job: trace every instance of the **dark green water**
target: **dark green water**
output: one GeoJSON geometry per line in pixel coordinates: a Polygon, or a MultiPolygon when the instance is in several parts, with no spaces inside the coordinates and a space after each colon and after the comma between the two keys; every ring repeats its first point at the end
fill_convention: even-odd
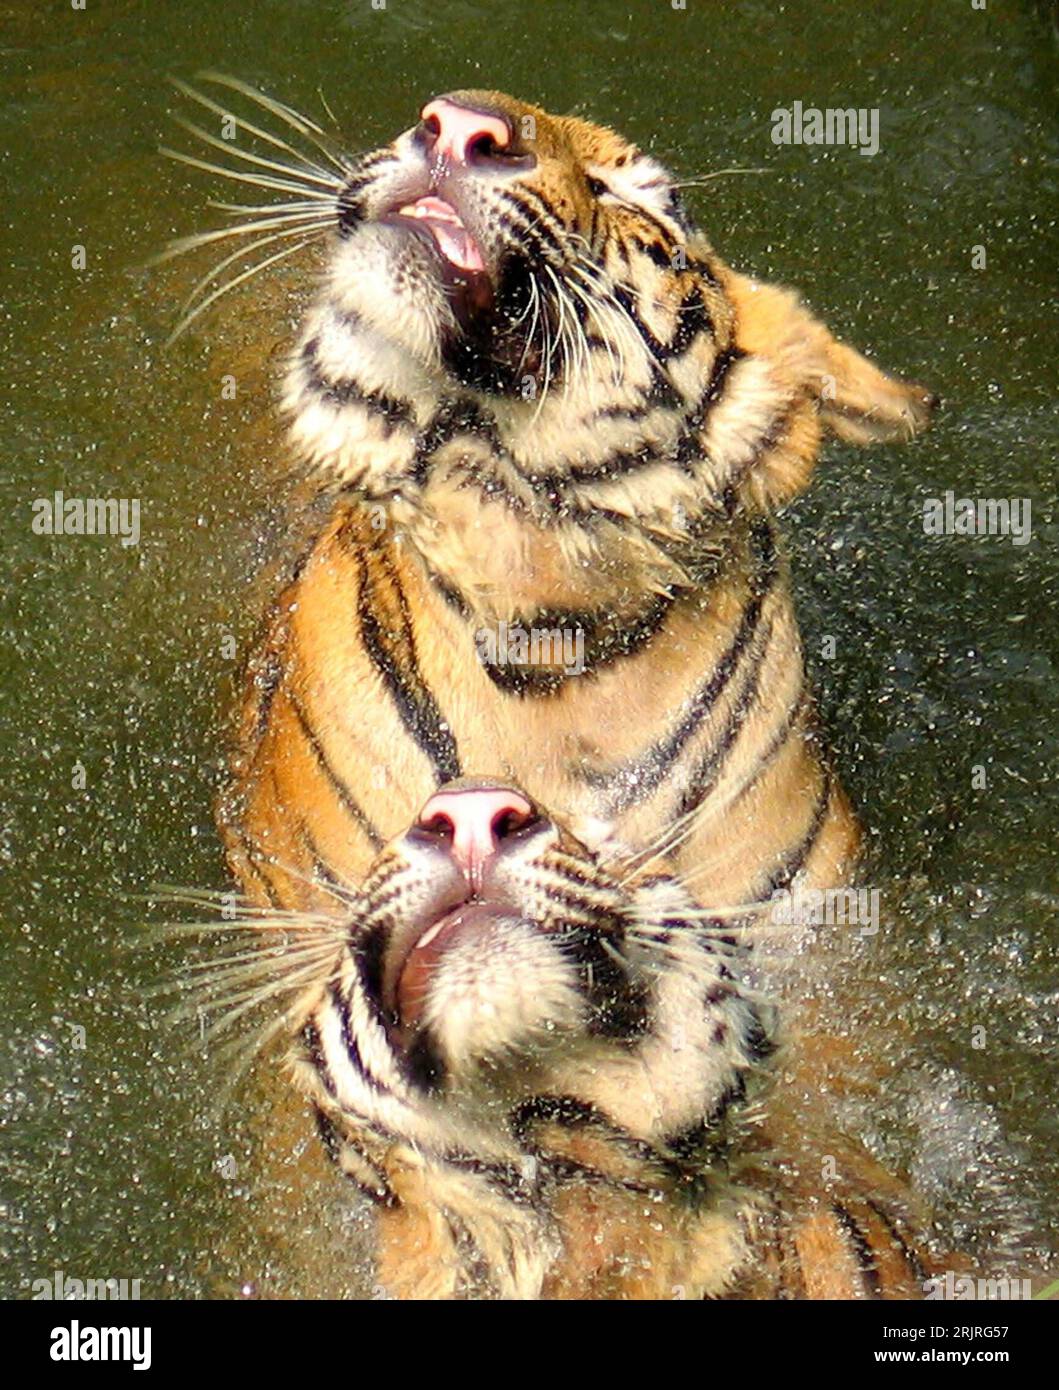
{"type": "Polygon", "coordinates": [[[223,885],[210,807],[221,769],[221,712],[233,672],[222,639],[244,641],[253,623],[252,579],[272,548],[282,471],[270,442],[267,355],[283,349],[297,304],[298,275],[278,276],[271,294],[237,293],[171,350],[162,349],[191,273],[140,268],[172,236],[209,226],[205,200],[230,191],[156,157],[157,143],[177,141],[165,75],[218,67],[322,118],[321,91],[354,150],[376,145],[411,123],[426,96],[459,86],[490,86],[616,124],[689,177],[739,164],[773,172],[711,182],[687,200],[724,255],[739,266],[798,285],[838,332],[941,393],[946,405],[934,431],[914,447],[865,453],[832,446],[811,493],[787,517],[810,650],[835,636],[835,657],[813,661],[839,763],[869,825],[889,926],[859,961],[870,1013],[873,979],[900,984],[908,1034],[883,1105],[849,1123],[928,1192],[953,1237],[1016,1274],[1020,1239],[1055,1250],[1059,1200],[1056,776],[1059,621],[1056,496],[1057,37],[1046,6],[1014,3],[785,4],[560,3],[391,0],[381,13],[364,0],[89,0],[83,14],[61,0],[0,2],[6,403],[0,483],[5,519],[0,615],[0,916],[5,937],[0,999],[0,1292],[18,1296],[50,1274],[141,1277],[144,1295],[196,1295],[230,1272],[216,1252],[221,1235],[263,1265],[248,1213],[261,1200],[238,1121],[208,1118],[214,1075],[206,1061],[187,1060],[140,986],[154,969],[124,950],[145,915],[131,896],[155,882],[223,885]],[[30,503],[60,488],[69,495],[141,498],[141,542],[33,535],[30,503]],[[1031,499],[1032,542],[923,535],[922,501],[950,489],[963,496],[1031,499]],[[880,153],[772,145],[770,112],[793,104],[880,109],[880,153]],[[221,374],[238,376],[238,399],[221,399],[221,374]]]}

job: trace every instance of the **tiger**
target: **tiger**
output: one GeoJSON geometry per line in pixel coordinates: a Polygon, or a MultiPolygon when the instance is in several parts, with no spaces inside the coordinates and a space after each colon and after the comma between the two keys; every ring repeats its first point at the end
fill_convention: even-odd
{"type": "MultiPolygon", "coordinates": [[[[907,440],[925,428],[938,401],[926,388],[890,376],[832,334],[795,293],[731,269],[689,217],[673,174],[614,130],[483,89],[435,96],[394,143],[309,176],[327,250],[281,389],[290,453],[308,488],[312,524],[267,607],[249,666],[218,823],[230,866],[263,942],[276,941],[289,1000],[272,1025],[291,1049],[290,1071],[335,1164],[375,1205],[379,1286],[403,1298],[917,1297],[929,1268],[914,1197],[863,1153],[850,1151],[834,1181],[821,1181],[804,1108],[784,1111],[784,1095],[838,1066],[826,1024],[791,1035],[777,984],[806,931],[755,932],[768,906],[796,890],[847,886],[856,872],[861,830],[826,747],[808,683],[776,513],[807,486],[825,435],[856,444],[907,440]]],[[[323,150],[315,126],[289,118],[323,150]]]]}

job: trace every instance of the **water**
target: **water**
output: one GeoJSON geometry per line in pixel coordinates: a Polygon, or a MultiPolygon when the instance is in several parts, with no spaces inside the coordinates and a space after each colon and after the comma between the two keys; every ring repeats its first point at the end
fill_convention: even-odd
{"type": "MultiPolygon", "coordinates": [[[[813,490],[787,517],[804,625],[838,762],[867,822],[888,927],[847,966],[863,985],[852,1035],[882,1012],[893,1036],[893,1075],[879,1104],[849,1123],[932,1195],[952,1239],[1003,1265],[1025,1229],[1033,1246],[1055,1249],[1057,1231],[1056,982],[1057,522],[1055,508],[1056,37],[1045,7],[991,2],[986,12],[897,0],[883,8],[743,3],[675,11],[660,3],[505,4],[276,0],[237,5],[90,0],[88,10],[8,4],[0,91],[7,247],[2,274],[9,402],[4,418],[0,848],[5,966],[0,982],[0,1292],[19,1294],[50,1274],[141,1277],[145,1296],[224,1290],[256,1266],[297,1290],[280,1235],[261,1237],[250,1210],[271,1204],[238,1112],[210,1117],[214,1073],[163,1026],[163,1007],[144,993],[160,962],[127,950],[145,915],[137,897],[155,882],[224,886],[211,814],[235,663],[223,656],[227,635],[243,646],[254,624],[255,576],[275,551],[283,469],[269,413],[269,372],[288,338],[305,278],[293,272],[231,300],[170,350],[162,348],[193,271],[142,268],[168,237],[207,226],[206,199],[229,191],[156,157],[158,141],[177,141],[165,75],[219,67],[320,116],[322,92],[355,150],[372,146],[408,124],[425,96],[463,85],[497,86],[552,107],[609,119],[691,177],[737,164],[774,172],[715,181],[688,195],[693,211],[734,264],[798,285],[840,333],[946,398],[936,429],[916,446],[868,453],[832,446],[813,490]],[[794,102],[880,108],[880,155],[771,144],[770,111],[794,102]],[[30,502],[53,492],[142,499],[142,543],[32,535],[30,502]],[[923,536],[922,499],[944,494],[1032,499],[1032,543],[923,536]],[[221,398],[223,374],[238,377],[236,400],[221,398]],[[85,270],[71,269],[73,246],[85,246],[85,270]]],[[[302,1205],[334,1200],[325,1175],[302,1205]]]]}

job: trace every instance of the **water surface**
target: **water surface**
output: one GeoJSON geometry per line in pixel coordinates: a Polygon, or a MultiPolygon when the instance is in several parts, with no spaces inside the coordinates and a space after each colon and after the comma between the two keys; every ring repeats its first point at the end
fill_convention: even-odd
{"type": "Polygon", "coordinates": [[[144,1294],[187,1296],[234,1286],[255,1265],[296,1290],[300,1278],[250,1216],[275,1206],[236,1110],[219,1123],[209,1110],[217,1080],[207,1061],[184,1053],[141,987],[155,967],[127,953],[145,915],[135,897],[156,882],[224,886],[211,815],[234,667],[225,638],[243,648],[254,623],[254,577],[275,550],[284,467],[271,416],[271,372],[290,335],[309,267],[234,296],[168,351],[163,346],[194,273],[142,268],[168,238],[210,225],[205,201],[230,191],[157,157],[156,145],[180,139],[166,114],[181,104],[163,79],[218,67],[326,120],[325,101],[355,151],[408,126],[425,97],[457,86],[489,86],[614,123],[691,178],[732,166],[768,167],[769,174],[716,179],[687,195],[723,255],[741,267],[796,284],[836,330],[945,397],[937,428],[913,448],[829,449],[813,490],[787,516],[806,637],[838,762],[870,828],[872,881],[882,889],[888,927],[859,954],[865,1030],[880,999],[898,995],[893,1078],[880,1105],[848,1123],[930,1195],[951,1238],[1016,1274],[1025,1244],[1054,1250],[1059,1213],[1056,1041],[1057,524],[1055,510],[1056,37],[1043,6],[992,1],[987,10],[894,0],[886,6],[663,3],[494,4],[392,0],[382,13],[363,0],[91,1],[87,11],[8,0],[0,81],[6,245],[2,276],[9,396],[3,419],[4,582],[0,588],[0,865],[5,957],[0,983],[0,1291],[19,1296],[52,1271],[142,1278],[144,1294]],[[923,536],[922,499],[947,491],[1032,500],[1032,542],[923,536]],[[33,535],[31,501],[54,492],[141,499],[141,544],[33,535]],[[771,110],[794,103],[879,109],[880,153],[772,145],[771,110]],[[222,399],[223,374],[237,376],[237,399],[222,399]]]}

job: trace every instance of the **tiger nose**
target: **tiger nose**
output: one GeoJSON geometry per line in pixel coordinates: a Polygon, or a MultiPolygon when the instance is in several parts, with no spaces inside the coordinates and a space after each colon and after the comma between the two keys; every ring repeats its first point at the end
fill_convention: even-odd
{"type": "Polygon", "coordinates": [[[505,842],[517,832],[535,825],[540,819],[531,801],[515,788],[496,785],[476,785],[468,787],[443,788],[430,797],[421,810],[416,829],[446,842],[453,858],[470,881],[476,884],[480,881],[482,866],[502,849],[505,842]]]}
{"type": "Polygon", "coordinates": [[[428,131],[434,136],[434,153],[456,164],[469,164],[476,155],[487,155],[497,150],[504,150],[511,144],[512,130],[508,118],[498,113],[479,110],[464,106],[445,96],[430,101],[422,110],[421,118],[428,131]]]}

